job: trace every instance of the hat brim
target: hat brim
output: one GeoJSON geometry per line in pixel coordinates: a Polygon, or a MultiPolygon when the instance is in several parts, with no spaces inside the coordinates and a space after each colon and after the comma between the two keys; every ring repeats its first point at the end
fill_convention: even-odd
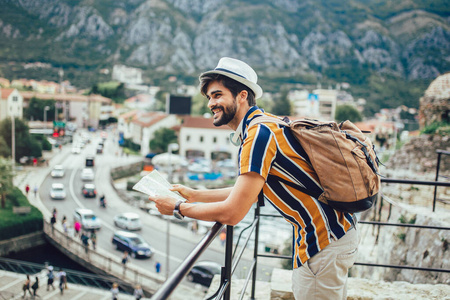
{"type": "Polygon", "coordinates": [[[218,70],[213,70],[202,73],[199,78],[201,79],[204,76],[210,74],[220,74],[235,80],[245,85],[251,89],[254,92],[255,96],[255,100],[261,98],[263,93],[262,89],[259,85],[252,82],[238,75],[224,71],[218,70]]]}

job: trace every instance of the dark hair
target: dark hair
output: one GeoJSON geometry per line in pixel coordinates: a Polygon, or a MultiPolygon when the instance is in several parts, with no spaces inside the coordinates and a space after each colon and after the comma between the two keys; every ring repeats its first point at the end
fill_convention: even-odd
{"type": "Polygon", "coordinates": [[[200,77],[200,89],[202,94],[206,96],[208,86],[211,82],[215,81],[219,82],[224,85],[228,89],[229,89],[232,94],[235,98],[242,90],[246,90],[248,92],[247,99],[249,106],[253,106],[256,104],[254,92],[247,86],[237,81],[226,76],[220,74],[216,74],[212,73],[213,74],[205,74],[200,77]]]}

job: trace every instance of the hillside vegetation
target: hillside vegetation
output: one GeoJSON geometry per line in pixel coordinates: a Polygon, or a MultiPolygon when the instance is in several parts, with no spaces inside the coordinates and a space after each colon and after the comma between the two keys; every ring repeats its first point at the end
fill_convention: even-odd
{"type": "Polygon", "coordinates": [[[19,0],[0,0],[0,75],[12,79],[17,77],[56,79],[59,67],[64,69],[65,78],[81,87],[88,87],[97,82],[108,82],[111,75],[100,75],[99,69],[110,68],[115,64],[123,64],[144,69],[146,84],[165,85],[169,76],[177,75],[178,83],[196,84],[199,72],[215,67],[220,56],[229,56],[244,59],[257,70],[264,90],[277,93],[283,85],[313,86],[319,83],[326,87],[337,82],[349,82],[355,97],[365,97],[369,101],[367,113],[372,113],[382,107],[391,107],[402,104],[417,108],[421,91],[437,76],[450,70],[450,7],[446,1],[440,0],[427,1],[423,0],[394,1],[388,0],[259,0],[198,0],[133,0],[125,1],[103,0],[19,0]],[[50,68],[24,68],[23,63],[44,62],[51,64],[50,68]]]}

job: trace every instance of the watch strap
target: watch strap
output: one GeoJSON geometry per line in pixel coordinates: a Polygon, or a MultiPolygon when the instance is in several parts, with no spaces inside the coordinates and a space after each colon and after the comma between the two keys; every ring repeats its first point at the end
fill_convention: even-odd
{"type": "Polygon", "coordinates": [[[183,200],[178,200],[175,205],[174,211],[177,211],[180,215],[184,217],[185,216],[181,213],[180,209],[180,205],[185,202],[181,201],[183,200]]]}

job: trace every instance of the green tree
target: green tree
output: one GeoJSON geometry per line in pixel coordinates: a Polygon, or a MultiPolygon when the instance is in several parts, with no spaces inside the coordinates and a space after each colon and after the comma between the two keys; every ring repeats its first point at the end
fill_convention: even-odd
{"type": "MultiPolygon", "coordinates": [[[[15,153],[16,161],[19,162],[19,159],[24,156],[42,157],[42,147],[40,143],[30,136],[29,132],[29,128],[27,124],[21,120],[16,118],[15,121],[15,153]]],[[[12,140],[11,129],[12,125],[11,123],[11,119],[7,118],[0,123],[0,136],[3,137],[10,150],[11,148],[12,140]]]]}
{"type": "Polygon", "coordinates": [[[156,101],[155,106],[155,111],[165,111],[167,92],[168,91],[164,91],[160,90],[156,93],[155,98],[156,101]]]}
{"type": "Polygon", "coordinates": [[[13,179],[12,166],[11,161],[8,160],[3,158],[0,158],[0,186],[1,204],[1,208],[4,209],[6,205],[6,194],[10,192],[12,190],[13,186],[13,179]]]}
{"type": "Polygon", "coordinates": [[[289,90],[285,89],[283,90],[282,90],[279,96],[279,97],[274,98],[274,102],[273,104],[271,113],[275,115],[282,116],[290,116],[292,111],[292,106],[287,96],[289,90]]]}
{"type": "Polygon", "coordinates": [[[192,97],[192,115],[203,115],[206,113],[211,113],[210,109],[208,107],[208,101],[200,92],[192,97]]]}
{"type": "Polygon", "coordinates": [[[341,122],[346,120],[350,120],[352,122],[357,122],[362,121],[362,116],[361,114],[354,106],[350,105],[340,105],[336,107],[335,116],[335,118],[337,122],[341,122]]]}
{"type": "Polygon", "coordinates": [[[167,128],[162,128],[160,129],[155,131],[154,134],[154,138],[150,141],[149,145],[152,152],[160,153],[165,152],[166,152],[170,143],[176,143],[177,141],[177,137],[175,131],[171,129],[167,128]]]}
{"type": "Polygon", "coordinates": [[[55,101],[53,100],[43,100],[34,97],[30,99],[29,105],[28,107],[24,109],[24,118],[28,120],[38,120],[43,121],[44,117],[44,111],[46,106],[50,107],[46,114],[47,120],[50,121],[54,120],[55,110],[55,101]]]}
{"type": "Polygon", "coordinates": [[[99,94],[105,97],[113,99],[115,103],[123,103],[126,98],[125,92],[125,88],[124,84],[119,82],[112,81],[110,82],[97,83],[93,85],[89,93],[90,94],[99,94]]]}
{"type": "Polygon", "coordinates": [[[10,147],[8,145],[5,140],[1,135],[0,138],[0,156],[5,158],[10,157],[11,153],[10,147]]]}

